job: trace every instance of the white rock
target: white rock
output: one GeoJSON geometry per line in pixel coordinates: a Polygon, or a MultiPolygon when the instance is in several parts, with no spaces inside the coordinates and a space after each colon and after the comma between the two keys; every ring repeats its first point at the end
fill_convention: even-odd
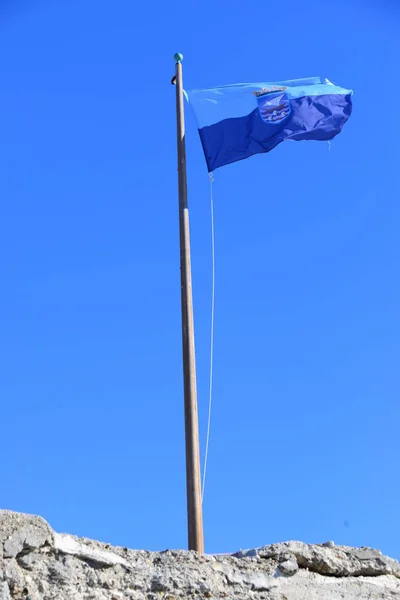
{"type": "Polygon", "coordinates": [[[0,582],[0,600],[11,600],[11,597],[9,589],[7,582],[3,581],[4,582],[0,582]]]}
{"type": "Polygon", "coordinates": [[[173,551],[158,553],[128,550],[64,534],[55,534],[41,518],[0,511],[0,548],[6,548],[4,559],[0,557],[0,600],[23,599],[38,600],[172,600],[204,599],[251,600],[363,600],[400,600],[400,563],[372,549],[325,545],[309,545],[298,542],[289,542],[267,546],[233,555],[203,556],[193,552],[173,551]]]}
{"type": "Polygon", "coordinates": [[[54,549],[62,553],[72,555],[84,560],[91,561],[100,565],[109,566],[117,565],[117,564],[125,566],[128,568],[130,567],[129,563],[121,557],[111,551],[91,547],[74,539],[72,536],[64,534],[60,534],[54,533],[54,549]]]}

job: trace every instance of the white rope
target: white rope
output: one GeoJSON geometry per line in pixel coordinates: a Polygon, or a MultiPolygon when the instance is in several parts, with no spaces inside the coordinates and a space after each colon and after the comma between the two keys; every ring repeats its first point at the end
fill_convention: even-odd
{"type": "Polygon", "coordinates": [[[203,502],[204,496],[207,468],[210,436],[211,424],[212,402],[213,380],[213,362],[214,340],[214,323],[215,301],[215,245],[214,220],[213,182],[214,182],[213,174],[209,173],[210,185],[210,197],[211,219],[211,239],[212,261],[212,278],[211,301],[211,320],[210,343],[210,363],[209,386],[208,422],[207,426],[207,430],[203,471],[203,476],[201,496],[203,502]]]}

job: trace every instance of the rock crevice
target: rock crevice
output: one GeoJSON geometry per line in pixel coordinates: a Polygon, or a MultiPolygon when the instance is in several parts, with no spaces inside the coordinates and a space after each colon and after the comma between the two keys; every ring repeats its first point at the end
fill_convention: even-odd
{"type": "Polygon", "coordinates": [[[131,550],[68,535],[55,533],[43,518],[0,510],[0,600],[179,600],[184,598],[200,600],[240,600],[248,598],[254,600],[330,600],[381,599],[400,600],[400,563],[373,549],[337,546],[331,542],[320,545],[312,545],[293,541],[240,552],[232,555],[199,555],[193,552],[179,551],[152,552],[131,550]]]}

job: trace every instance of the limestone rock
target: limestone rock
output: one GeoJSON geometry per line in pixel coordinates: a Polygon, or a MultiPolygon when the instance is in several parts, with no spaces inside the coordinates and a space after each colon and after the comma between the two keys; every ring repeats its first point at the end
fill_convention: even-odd
{"type": "Polygon", "coordinates": [[[278,567],[280,572],[286,575],[290,576],[295,574],[299,569],[299,567],[295,556],[293,556],[279,563],[278,567]]]}
{"type": "Polygon", "coordinates": [[[7,582],[3,581],[4,582],[0,582],[0,600],[12,600],[11,597],[9,590],[9,588],[7,582]]]}
{"type": "Polygon", "coordinates": [[[296,557],[299,566],[320,574],[345,577],[353,576],[393,575],[400,578],[400,563],[393,559],[383,556],[380,551],[366,548],[357,549],[344,546],[309,545],[299,542],[288,542],[269,546],[259,550],[259,555],[264,558],[279,558],[284,553],[289,553],[296,557]]]}
{"type": "Polygon", "coordinates": [[[0,511],[0,544],[3,550],[3,556],[6,558],[14,558],[21,552],[26,549],[34,549],[39,548],[52,541],[52,531],[50,527],[43,518],[3,510],[5,511],[0,511]]]}
{"type": "Polygon", "coordinates": [[[118,564],[124,565],[129,569],[129,563],[120,556],[108,550],[105,551],[97,547],[77,541],[72,536],[63,534],[54,534],[54,549],[62,553],[72,555],[80,558],[84,560],[93,562],[100,566],[110,566],[118,564]]]}
{"type": "Polygon", "coordinates": [[[82,538],[54,533],[42,518],[0,510],[0,600],[239,600],[396,600],[400,600],[400,563],[383,555],[377,550],[366,548],[352,548],[333,544],[309,545],[299,542],[287,542],[239,552],[234,555],[209,556],[183,551],[168,551],[157,553],[124,549],[82,538]]]}

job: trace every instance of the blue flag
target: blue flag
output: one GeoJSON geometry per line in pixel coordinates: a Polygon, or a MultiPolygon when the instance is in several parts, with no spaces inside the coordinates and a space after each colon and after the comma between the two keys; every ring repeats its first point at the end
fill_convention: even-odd
{"type": "Polygon", "coordinates": [[[352,91],[333,85],[327,80],[319,78],[305,79],[271,83],[238,84],[216,88],[186,91],[186,95],[195,116],[209,172],[227,164],[250,157],[254,154],[268,152],[284,140],[331,140],[339,133],[350,116],[352,108],[352,91]]]}

